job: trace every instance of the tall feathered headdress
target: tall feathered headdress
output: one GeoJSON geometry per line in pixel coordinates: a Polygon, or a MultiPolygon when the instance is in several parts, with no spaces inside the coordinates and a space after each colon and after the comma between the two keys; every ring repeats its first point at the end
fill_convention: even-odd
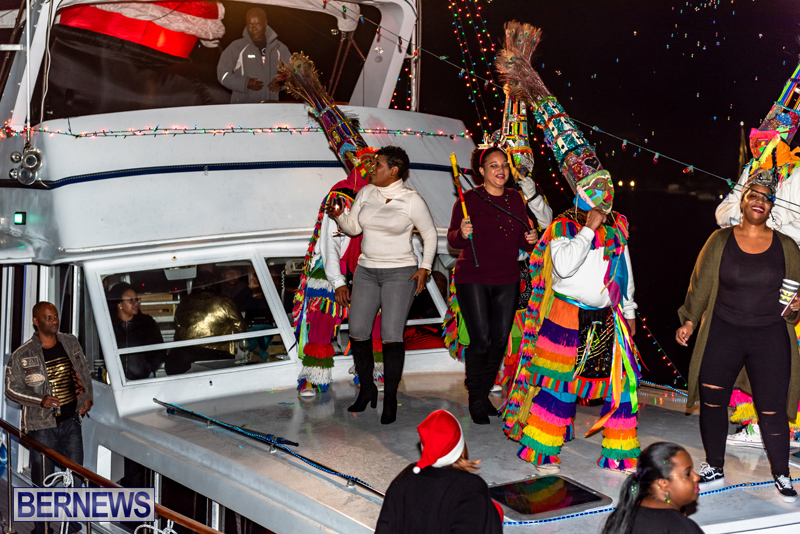
{"type": "Polygon", "coordinates": [[[363,178],[368,179],[374,165],[374,150],[369,147],[351,120],[336,105],[321,83],[313,62],[302,53],[293,53],[288,64],[282,61],[279,62],[277,76],[269,83],[270,91],[277,92],[284,85],[290,94],[306,102],[311,108],[313,114],[320,121],[332,147],[349,173],[357,168],[363,178]]]}
{"type": "Polygon", "coordinates": [[[506,39],[504,48],[498,56],[495,65],[501,75],[500,79],[505,83],[510,95],[527,102],[533,112],[538,126],[544,130],[546,142],[553,152],[562,174],[576,194],[578,205],[586,209],[597,207],[606,212],[611,210],[614,192],[610,174],[603,168],[594,150],[548,89],[531,63],[531,57],[541,39],[541,30],[528,24],[512,21],[505,25],[506,39]]]}
{"type": "Polygon", "coordinates": [[[779,184],[786,179],[797,166],[800,159],[797,154],[798,149],[791,150],[789,146],[800,124],[800,65],[798,65],[791,76],[787,81],[779,98],[774,104],[758,129],[751,129],[749,140],[750,149],[754,159],[750,169],[751,175],[761,169],[766,170],[773,169],[779,184]]]}

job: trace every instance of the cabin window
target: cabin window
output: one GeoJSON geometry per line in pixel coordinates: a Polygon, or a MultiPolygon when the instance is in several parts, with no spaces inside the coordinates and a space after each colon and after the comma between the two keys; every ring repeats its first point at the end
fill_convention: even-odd
{"type": "MultiPolygon", "coordinates": [[[[408,350],[436,349],[444,348],[441,328],[448,301],[450,272],[446,265],[454,264],[455,258],[448,262],[449,256],[443,256],[441,260],[437,257],[433,271],[422,293],[415,298],[409,313],[404,335],[408,350]]],[[[294,322],[292,314],[295,295],[301,284],[304,262],[304,258],[297,257],[293,258],[269,258],[265,260],[290,322],[294,322]]],[[[332,342],[336,356],[347,353],[349,342],[349,330],[347,318],[342,323],[332,342]]],[[[352,290],[352,276],[347,276],[347,281],[352,290]]]]}
{"type": "Polygon", "coordinates": [[[102,278],[122,372],[127,381],[277,362],[289,359],[288,347],[282,338],[266,295],[251,262],[244,260],[210,263],[109,274],[102,278]]]}

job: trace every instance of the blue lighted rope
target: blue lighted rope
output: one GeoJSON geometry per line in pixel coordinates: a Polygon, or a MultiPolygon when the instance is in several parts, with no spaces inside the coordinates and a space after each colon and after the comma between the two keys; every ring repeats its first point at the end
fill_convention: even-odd
{"type": "Polygon", "coordinates": [[[219,421],[207,416],[168,402],[159,401],[166,405],[204,419],[229,430],[239,433],[260,441],[265,442],[279,449],[304,462],[310,466],[331,475],[337,476],[362,485],[377,492],[374,487],[359,478],[329,469],[293,451],[284,445],[279,443],[274,440],[263,435],[250,432],[240,427],[219,421]]]}
{"type": "MultiPolygon", "coordinates": [[[[595,510],[591,510],[587,511],[548,519],[524,521],[505,521],[501,524],[505,526],[518,526],[540,524],[550,523],[584,516],[595,515],[614,511],[617,507],[608,507],[595,510]]],[[[721,493],[737,489],[756,489],[771,485],[775,485],[773,481],[743,483],[714,490],[707,491],[699,493],[699,497],[721,493]]],[[[800,482],[800,478],[791,479],[793,483],[800,482]]]]}

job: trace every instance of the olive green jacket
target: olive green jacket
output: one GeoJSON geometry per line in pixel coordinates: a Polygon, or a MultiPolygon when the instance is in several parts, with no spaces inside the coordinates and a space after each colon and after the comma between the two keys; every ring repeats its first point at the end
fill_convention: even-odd
{"type": "MultiPolygon", "coordinates": [[[[724,247],[734,228],[730,227],[716,231],[710,236],[699,255],[694,268],[684,304],[678,311],[681,324],[691,320],[697,334],[689,370],[688,383],[688,400],[687,405],[690,409],[699,399],[699,389],[698,378],[709,332],[719,285],[719,268],[724,247]]],[[[787,413],[791,421],[797,417],[797,407],[800,400],[800,356],[794,326],[800,316],[800,312],[794,312],[785,318],[787,323],[787,333],[791,341],[791,372],[790,385],[787,403],[787,413]]],[[[800,281],[800,250],[795,242],[786,235],[776,232],[781,241],[784,253],[786,278],[800,281]]],[[[750,390],[748,381],[742,381],[743,371],[737,384],[747,391],[750,390]]]]}

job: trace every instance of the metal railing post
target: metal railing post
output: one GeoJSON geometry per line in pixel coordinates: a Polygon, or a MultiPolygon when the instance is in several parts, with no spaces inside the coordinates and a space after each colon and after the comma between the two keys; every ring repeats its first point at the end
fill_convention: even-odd
{"type": "Polygon", "coordinates": [[[9,515],[8,520],[8,534],[15,534],[15,531],[13,523],[13,512],[14,508],[13,497],[13,490],[11,452],[11,433],[7,429],[5,433],[6,437],[6,470],[8,490],[8,511],[9,515]]]}

